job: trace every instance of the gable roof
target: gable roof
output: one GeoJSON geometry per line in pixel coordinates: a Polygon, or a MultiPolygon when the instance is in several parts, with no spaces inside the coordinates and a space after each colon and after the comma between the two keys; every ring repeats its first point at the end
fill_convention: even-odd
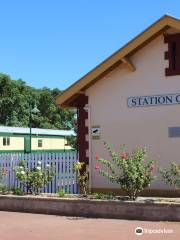
{"type": "Polygon", "coordinates": [[[86,89],[105,74],[121,63],[126,63],[131,70],[135,70],[133,65],[128,59],[128,57],[156,37],[161,34],[170,27],[180,30],[180,20],[169,15],[165,15],[157,21],[125,45],[96,67],[68,88],[61,94],[56,97],[56,104],[65,107],[73,107],[73,101],[86,89]]]}

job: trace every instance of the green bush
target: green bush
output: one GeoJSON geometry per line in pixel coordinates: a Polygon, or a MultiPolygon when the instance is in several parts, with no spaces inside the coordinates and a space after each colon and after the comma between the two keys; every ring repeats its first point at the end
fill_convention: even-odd
{"type": "Polygon", "coordinates": [[[4,194],[8,191],[7,186],[2,183],[0,183],[0,193],[4,194]]]}
{"type": "Polygon", "coordinates": [[[48,163],[43,169],[40,161],[38,161],[38,165],[32,169],[28,169],[26,166],[26,165],[25,161],[20,161],[19,165],[14,168],[14,170],[16,177],[23,186],[27,188],[27,192],[28,192],[31,194],[39,194],[42,188],[48,184],[52,179],[55,174],[54,171],[54,166],[51,167],[48,163]]]}
{"type": "Polygon", "coordinates": [[[13,189],[12,187],[12,191],[14,195],[16,195],[20,196],[24,195],[24,193],[22,189],[18,187],[14,187],[13,189]]]}
{"type": "Polygon", "coordinates": [[[4,168],[0,168],[0,191],[3,195],[4,194],[9,191],[8,190],[8,189],[5,183],[4,184],[5,180],[5,179],[8,174],[8,173],[7,169],[3,167],[4,168]]]}
{"type": "Polygon", "coordinates": [[[131,153],[127,152],[125,145],[121,145],[120,154],[116,153],[109,144],[105,143],[105,147],[106,147],[112,160],[110,161],[102,158],[98,156],[95,157],[98,163],[95,167],[96,170],[98,170],[100,175],[106,177],[111,182],[119,184],[121,189],[126,192],[130,199],[135,199],[143,189],[149,186],[151,182],[154,178],[153,169],[154,171],[154,160],[146,160],[147,156],[147,150],[142,148],[137,148],[131,153]],[[99,164],[104,165],[105,169],[101,169],[99,164]]]}
{"type": "Polygon", "coordinates": [[[61,197],[65,197],[66,193],[64,189],[58,189],[58,196],[61,197]]]}
{"type": "Polygon", "coordinates": [[[115,193],[109,193],[105,194],[101,193],[95,193],[92,195],[94,195],[96,199],[105,199],[106,201],[106,199],[110,200],[115,199],[116,195],[115,193]]]}
{"type": "Polygon", "coordinates": [[[174,187],[174,188],[179,189],[180,189],[180,164],[178,164],[175,162],[171,162],[169,168],[170,169],[164,169],[160,168],[159,171],[161,175],[163,181],[167,184],[174,187]]]}

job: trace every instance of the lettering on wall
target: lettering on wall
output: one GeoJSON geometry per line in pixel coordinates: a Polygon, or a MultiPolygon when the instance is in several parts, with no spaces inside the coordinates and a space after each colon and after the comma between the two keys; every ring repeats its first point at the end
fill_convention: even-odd
{"type": "Polygon", "coordinates": [[[164,105],[169,105],[180,104],[180,93],[176,93],[178,94],[167,94],[159,95],[145,96],[141,96],[129,97],[127,103],[128,101],[128,107],[132,108],[133,107],[153,106],[164,105]]]}

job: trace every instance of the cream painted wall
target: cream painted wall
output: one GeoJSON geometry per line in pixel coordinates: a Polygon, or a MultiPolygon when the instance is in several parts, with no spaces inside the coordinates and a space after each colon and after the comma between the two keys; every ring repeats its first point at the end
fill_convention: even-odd
{"type": "MultiPolygon", "coordinates": [[[[63,151],[64,147],[64,144],[68,143],[67,142],[67,141],[63,139],[51,138],[33,138],[32,141],[32,150],[39,150],[44,149],[42,150],[49,149],[49,150],[52,149],[57,150],[62,149],[63,151]],[[42,147],[38,147],[38,139],[42,139],[42,147]]],[[[71,147],[69,146],[65,146],[65,149],[71,149],[71,147]]]]}
{"type": "MultiPolygon", "coordinates": [[[[180,138],[168,138],[168,127],[176,126],[180,126],[180,105],[158,106],[130,108],[127,107],[127,98],[131,96],[135,96],[152,95],[168,93],[180,93],[180,76],[175,76],[165,77],[165,69],[169,64],[164,58],[164,52],[168,49],[165,43],[162,35],[154,40],[145,47],[137,52],[131,59],[136,68],[136,72],[131,72],[127,69],[121,66],[87,89],[86,93],[89,97],[90,116],[91,115],[90,125],[101,125],[101,140],[91,140],[92,158],[90,159],[91,163],[92,175],[91,181],[92,187],[101,188],[115,187],[115,185],[110,184],[105,178],[100,176],[94,169],[96,163],[95,156],[97,154],[106,158],[109,157],[103,145],[103,141],[110,142],[118,152],[120,144],[127,144],[131,150],[138,146],[144,147],[148,147],[151,158],[156,159],[156,166],[167,166],[168,162],[173,160],[180,163],[180,138]]],[[[168,188],[160,180],[156,180],[151,186],[151,188],[168,188]]]]}
{"type": "Polygon", "coordinates": [[[6,151],[7,150],[13,150],[11,149],[16,150],[20,150],[24,149],[24,138],[15,137],[11,138],[13,137],[10,137],[10,145],[8,146],[3,146],[3,137],[0,137],[0,150],[6,151]]]}
{"type": "MultiPolygon", "coordinates": [[[[67,142],[67,140],[63,138],[62,139],[54,138],[32,138],[32,150],[62,150],[64,149],[66,150],[73,149],[69,146],[65,146],[64,148],[64,144],[68,143],[67,142]],[[43,143],[42,148],[40,147],[38,147],[38,139],[42,139],[43,143]]],[[[3,137],[0,137],[0,149],[1,151],[12,150],[24,150],[24,137],[10,137],[10,145],[8,146],[3,146],[3,137]]]]}

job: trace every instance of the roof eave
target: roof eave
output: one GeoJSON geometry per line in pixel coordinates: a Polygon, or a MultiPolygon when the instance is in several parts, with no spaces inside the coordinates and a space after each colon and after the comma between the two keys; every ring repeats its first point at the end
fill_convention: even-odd
{"type": "Polygon", "coordinates": [[[96,79],[118,62],[122,62],[129,56],[131,52],[133,52],[154,36],[160,33],[169,27],[172,27],[177,29],[180,30],[180,20],[168,15],[165,15],[162,17],[157,21],[125,45],[120,49],[114,53],[104,61],[72,85],[60,95],[57,96],[55,100],[56,100],[56,104],[61,106],[62,107],[71,107],[72,105],[70,100],[71,100],[76,93],[78,96],[78,92],[90,85],[90,83],[96,79]]]}

